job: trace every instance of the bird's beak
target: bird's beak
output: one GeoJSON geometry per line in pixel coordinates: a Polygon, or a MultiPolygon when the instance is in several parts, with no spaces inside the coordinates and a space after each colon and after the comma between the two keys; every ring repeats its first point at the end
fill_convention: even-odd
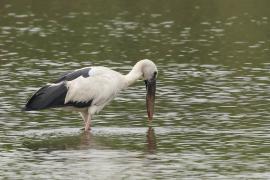
{"type": "Polygon", "coordinates": [[[154,76],[153,78],[149,80],[145,80],[146,89],[147,91],[146,100],[147,112],[148,116],[148,120],[151,121],[153,119],[154,107],[155,98],[156,86],[156,79],[154,76]]]}

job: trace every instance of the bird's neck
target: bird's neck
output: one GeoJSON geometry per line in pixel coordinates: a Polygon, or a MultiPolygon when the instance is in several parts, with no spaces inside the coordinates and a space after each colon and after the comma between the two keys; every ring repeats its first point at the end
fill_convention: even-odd
{"type": "Polygon", "coordinates": [[[126,86],[128,87],[129,86],[133,84],[139,79],[141,78],[143,74],[142,71],[141,64],[139,64],[137,63],[127,75],[125,75],[126,86]]]}

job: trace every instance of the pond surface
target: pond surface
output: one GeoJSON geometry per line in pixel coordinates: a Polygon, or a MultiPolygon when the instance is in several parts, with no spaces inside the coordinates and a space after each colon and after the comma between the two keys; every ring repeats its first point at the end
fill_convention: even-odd
{"type": "Polygon", "coordinates": [[[270,173],[270,44],[270,1],[263,0],[259,2],[251,0],[220,0],[190,1],[186,0],[156,1],[95,0],[59,1],[50,0],[44,1],[16,0],[0,2],[0,174],[2,179],[197,179],[270,179],[270,173]],[[21,112],[21,108],[35,90],[67,71],[87,66],[98,65],[110,67],[124,74],[128,72],[137,61],[146,58],[151,59],[157,64],[159,71],[157,89],[155,120],[148,125],[145,107],[145,88],[143,82],[139,82],[122,93],[93,120],[93,127],[91,133],[85,133],[80,130],[83,125],[81,117],[77,114],[57,109],[38,112],[21,112]]]}

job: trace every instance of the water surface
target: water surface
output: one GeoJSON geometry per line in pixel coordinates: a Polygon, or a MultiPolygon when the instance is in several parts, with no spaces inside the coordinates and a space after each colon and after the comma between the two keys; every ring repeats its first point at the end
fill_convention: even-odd
{"type": "Polygon", "coordinates": [[[102,1],[95,0],[87,1],[21,1],[1,1],[0,7],[0,173],[2,178],[13,179],[168,179],[269,179],[270,173],[269,135],[270,101],[270,41],[269,10],[270,2],[246,0],[230,1],[224,0],[188,1],[184,0],[160,1],[126,1],[122,0],[102,1]],[[145,88],[143,82],[139,82],[122,93],[93,120],[93,131],[86,134],[80,130],[83,124],[79,114],[58,110],[51,110],[25,113],[20,110],[30,95],[40,87],[67,71],[87,66],[100,65],[109,67],[126,74],[137,61],[145,58],[152,59],[157,65],[159,70],[157,87],[156,110],[154,120],[150,126],[147,121],[145,106],[145,88]]]}

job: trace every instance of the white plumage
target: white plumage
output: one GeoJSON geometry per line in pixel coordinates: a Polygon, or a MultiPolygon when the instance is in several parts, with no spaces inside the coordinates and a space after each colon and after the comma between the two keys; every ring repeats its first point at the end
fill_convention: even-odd
{"type": "Polygon", "coordinates": [[[90,122],[93,115],[103,109],[103,107],[109,103],[120,91],[126,88],[142,77],[145,81],[147,88],[147,106],[149,119],[152,119],[153,113],[155,94],[155,82],[157,71],[155,64],[151,61],[146,59],[138,62],[127,75],[123,75],[120,73],[105,67],[95,66],[76,70],[61,77],[56,81],[41,88],[33,95],[27,103],[24,109],[27,111],[58,107],[68,107],[74,110],[79,111],[85,123],[85,130],[90,130],[90,122]]]}

